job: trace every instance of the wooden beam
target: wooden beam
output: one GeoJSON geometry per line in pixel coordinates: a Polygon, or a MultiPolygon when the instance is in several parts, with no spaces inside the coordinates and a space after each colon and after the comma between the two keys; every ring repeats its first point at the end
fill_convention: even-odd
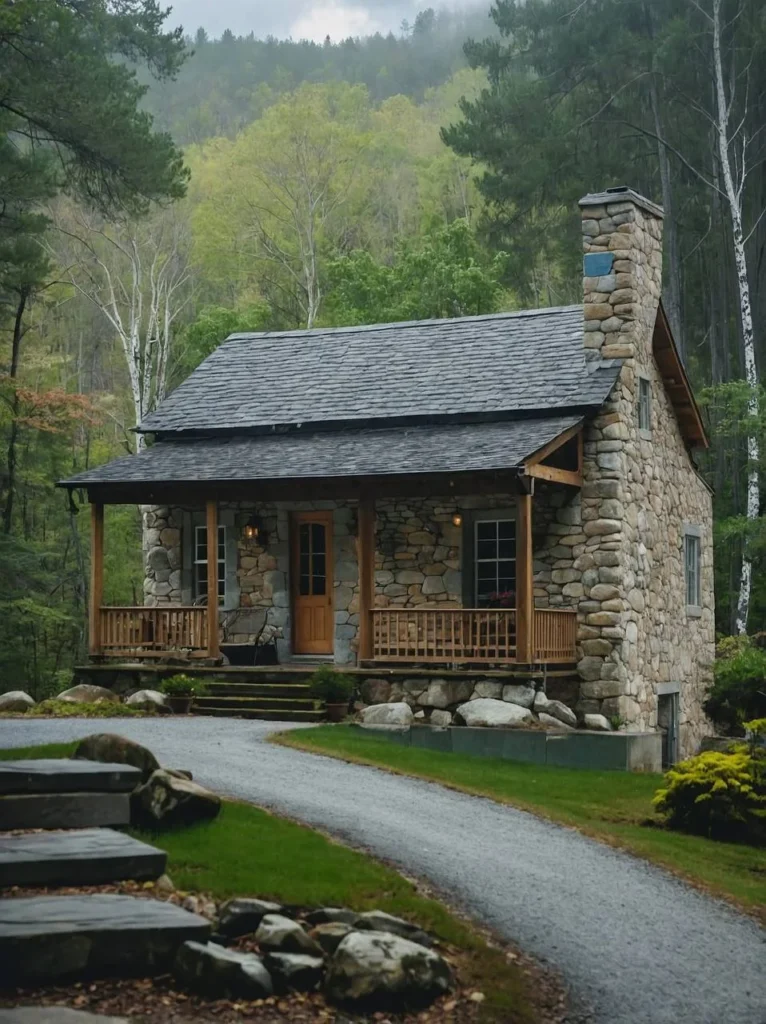
{"type": "Polygon", "coordinates": [[[518,663],[527,664],[532,663],[533,649],[534,607],[533,572],[532,511],[532,494],[520,494],[517,498],[517,573],[516,596],[516,655],[518,663]]]}
{"type": "Polygon", "coordinates": [[[92,657],[101,654],[100,611],[103,600],[103,563],[104,531],[104,505],[95,502],[91,507],[91,540],[90,563],[89,620],[89,652],[92,657]]]}
{"type": "Polygon", "coordinates": [[[207,552],[207,596],[208,656],[212,659],[216,659],[220,656],[219,639],[218,571],[218,509],[216,500],[209,500],[206,504],[207,552]]]}
{"type": "Polygon", "coordinates": [[[528,458],[525,462],[525,466],[537,465],[560,448],[573,437],[583,432],[583,423],[581,422],[569,428],[564,431],[547,444],[539,449],[528,458]]]}
{"type": "Polygon", "coordinates": [[[366,493],[360,498],[358,510],[358,526],[357,549],[359,580],[359,638],[358,661],[369,660],[373,656],[372,611],[374,604],[375,546],[375,500],[366,493]]]}
{"type": "Polygon", "coordinates": [[[582,472],[575,471],[540,465],[534,465],[525,468],[526,475],[551,482],[556,482],[571,485],[577,487],[581,487],[583,482],[582,472]]]}

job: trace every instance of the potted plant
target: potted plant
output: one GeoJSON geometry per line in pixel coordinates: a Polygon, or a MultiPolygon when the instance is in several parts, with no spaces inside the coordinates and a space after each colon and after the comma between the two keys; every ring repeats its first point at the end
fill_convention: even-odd
{"type": "Polygon", "coordinates": [[[184,674],[177,674],[162,681],[159,688],[167,697],[167,702],[172,711],[176,714],[189,714],[194,697],[200,696],[207,691],[204,683],[184,674]]]}
{"type": "Polygon", "coordinates": [[[344,719],[348,711],[348,706],[355,687],[353,678],[338,671],[329,665],[319,667],[314,673],[309,682],[310,694],[319,701],[324,702],[328,721],[339,722],[344,719]]]}

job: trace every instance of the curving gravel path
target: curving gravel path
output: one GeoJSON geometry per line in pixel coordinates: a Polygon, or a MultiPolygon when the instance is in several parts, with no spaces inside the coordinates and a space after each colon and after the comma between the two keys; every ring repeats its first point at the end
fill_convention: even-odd
{"type": "Polygon", "coordinates": [[[264,743],[268,733],[291,726],[211,718],[126,721],[0,720],[0,748],[70,740],[94,731],[117,731],[149,746],[165,764],[193,769],[196,779],[220,792],[271,808],[325,829],[428,880],[481,921],[560,970],[571,987],[578,1018],[606,1024],[766,1024],[766,955],[763,932],[754,921],[699,893],[660,870],[573,832],[494,802],[453,792],[439,786],[264,743]]]}

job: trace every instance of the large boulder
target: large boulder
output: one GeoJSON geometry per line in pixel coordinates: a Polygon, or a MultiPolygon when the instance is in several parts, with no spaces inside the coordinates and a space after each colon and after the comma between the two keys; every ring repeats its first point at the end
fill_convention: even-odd
{"type": "Polygon", "coordinates": [[[436,709],[432,712],[430,718],[430,724],[435,727],[440,728],[445,728],[451,725],[453,721],[453,716],[449,711],[436,709]]]}
{"type": "Polygon", "coordinates": [[[575,731],[573,727],[566,724],[558,718],[544,712],[540,712],[538,717],[539,723],[547,729],[560,732],[568,732],[575,731]]]}
{"type": "Polygon", "coordinates": [[[215,818],[219,814],[221,807],[220,797],[194,782],[171,775],[158,768],[147,781],[133,792],[131,799],[131,820],[133,824],[148,828],[169,828],[188,825],[215,818]]]}
{"type": "Polygon", "coordinates": [[[17,690],[6,692],[0,695],[0,713],[19,712],[25,712],[35,705],[34,699],[24,691],[17,690]]]}
{"type": "Polygon", "coordinates": [[[407,921],[380,910],[373,910],[358,914],[355,924],[356,930],[365,931],[380,931],[390,933],[422,945],[431,946],[431,941],[429,937],[423,930],[407,921]]]}
{"type": "Polygon", "coordinates": [[[265,916],[271,914],[279,914],[283,908],[279,904],[252,898],[235,898],[228,901],[220,908],[217,929],[220,934],[230,938],[235,938],[255,932],[265,916]]]}
{"type": "Polygon", "coordinates": [[[513,703],[522,707],[531,709],[535,698],[535,687],[515,684],[508,684],[503,687],[502,700],[509,703],[513,703]]]}
{"type": "Polygon", "coordinates": [[[489,698],[483,698],[476,700],[470,701],[457,708],[456,715],[464,721],[467,726],[504,727],[522,726],[533,719],[532,711],[517,704],[489,698]]]}
{"type": "Polygon", "coordinates": [[[311,930],[311,936],[318,944],[326,955],[332,955],[340,944],[354,929],[351,925],[337,921],[318,924],[311,930]]]}
{"type": "Polygon", "coordinates": [[[120,697],[113,691],[104,687],[86,683],[77,685],[61,692],[56,698],[58,700],[75,703],[98,703],[103,701],[115,703],[121,703],[120,697]]]}
{"type": "Polygon", "coordinates": [[[381,932],[353,932],[342,941],[329,963],[325,979],[325,992],[330,999],[341,1004],[396,1011],[420,1008],[429,1004],[449,991],[452,984],[451,970],[445,960],[438,954],[399,936],[381,932]]]}
{"type": "Polygon", "coordinates": [[[272,978],[260,958],[253,954],[236,952],[214,943],[203,944],[187,940],[179,949],[173,967],[174,976],[188,988],[209,998],[245,999],[252,1000],[268,997],[273,993],[272,978]]]}
{"type": "Polygon", "coordinates": [[[366,708],[361,712],[363,726],[395,726],[401,728],[408,728],[412,725],[414,716],[411,708],[406,702],[397,702],[374,705],[366,708]]]}
{"type": "Polygon", "coordinates": [[[272,978],[276,990],[280,993],[290,991],[307,992],[315,990],[320,984],[325,961],[320,957],[311,956],[306,954],[273,952],[264,955],[264,962],[272,978]]]}
{"type": "Polygon", "coordinates": [[[610,732],[612,729],[610,722],[606,717],[600,714],[585,714],[583,719],[585,728],[590,730],[610,732]]]}
{"type": "Polygon", "coordinates": [[[255,939],[263,950],[272,952],[301,953],[313,956],[322,956],[322,949],[316,941],[312,939],[299,923],[283,915],[277,914],[271,914],[264,916],[255,934],[255,939]]]}
{"type": "Polygon", "coordinates": [[[443,710],[450,706],[461,703],[469,699],[473,691],[474,686],[472,682],[467,680],[447,681],[443,679],[435,679],[430,682],[426,691],[418,699],[419,704],[426,707],[431,707],[443,710]]]}
{"type": "Polygon", "coordinates": [[[306,916],[307,922],[312,925],[335,922],[339,922],[350,925],[354,924],[359,916],[357,912],[347,908],[327,907],[322,907],[309,912],[306,916]]]}
{"type": "Polygon", "coordinates": [[[143,689],[134,693],[124,700],[126,705],[138,710],[153,711],[160,713],[171,713],[171,710],[167,702],[164,694],[158,691],[149,689],[143,689]]]}
{"type": "Polygon", "coordinates": [[[575,729],[577,725],[577,718],[575,714],[567,705],[560,701],[556,700],[548,700],[543,710],[545,714],[551,716],[570,728],[575,729]]]}
{"type": "Polygon", "coordinates": [[[160,766],[152,752],[138,743],[116,734],[99,733],[90,735],[81,741],[72,756],[77,759],[84,759],[106,763],[128,764],[138,768],[142,774],[141,782],[145,782],[160,766]]]}
{"type": "Polygon", "coordinates": [[[365,704],[372,705],[385,703],[390,700],[392,686],[390,682],[384,679],[376,678],[372,678],[364,681],[360,687],[360,691],[362,700],[365,704]]]}

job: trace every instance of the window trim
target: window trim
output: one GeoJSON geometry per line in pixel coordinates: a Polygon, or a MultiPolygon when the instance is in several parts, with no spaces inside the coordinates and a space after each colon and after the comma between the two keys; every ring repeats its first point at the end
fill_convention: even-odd
{"type": "MultiPolygon", "coordinates": [[[[223,593],[218,593],[218,606],[222,609],[226,607],[227,593],[227,552],[228,532],[226,524],[218,522],[217,552],[218,582],[219,590],[223,584],[223,593]],[[219,554],[223,547],[223,557],[219,554]]],[[[197,557],[198,547],[198,537],[201,531],[206,535],[207,531],[206,525],[193,525],[192,536],[192,587],[193,599],[195,604],[210,595],[201,593],[197,567],[201,565],[207,567],[209,558],[201,559],[197,557]]]]}
{"type": "Polygon", "coordinates": [[[684,524],[682,534],[682,552],[683,574],[685,593],[685,608],[687,617],[700,617],[702,613],[702,543],[703,531],[701,527],[690,524],[684,524]],[[691,538],[696,542],[696,562],[695,571],[696,575],[695,584],[697,603],[688,603],[690,585],[689,570],[689,547],[688,542],[691,538]]]}
{"type": "Polygon", "coordinates": [[[648,374],[638,373],[638,424],[639,434],[642,439],[652,440],[653,387],[651,378],[648,374]]]}
{"type": "Polygon", "coordinates": [[[462,608],[473,608],[478,607],[476,583],[476,523],[483,521],[500,521],[505,520],[517,522],[517,510],[515,506],[505,506],[496,508],[464,509],[459,507],[455,508],[463,517],[461,546],[462,608]]]}

